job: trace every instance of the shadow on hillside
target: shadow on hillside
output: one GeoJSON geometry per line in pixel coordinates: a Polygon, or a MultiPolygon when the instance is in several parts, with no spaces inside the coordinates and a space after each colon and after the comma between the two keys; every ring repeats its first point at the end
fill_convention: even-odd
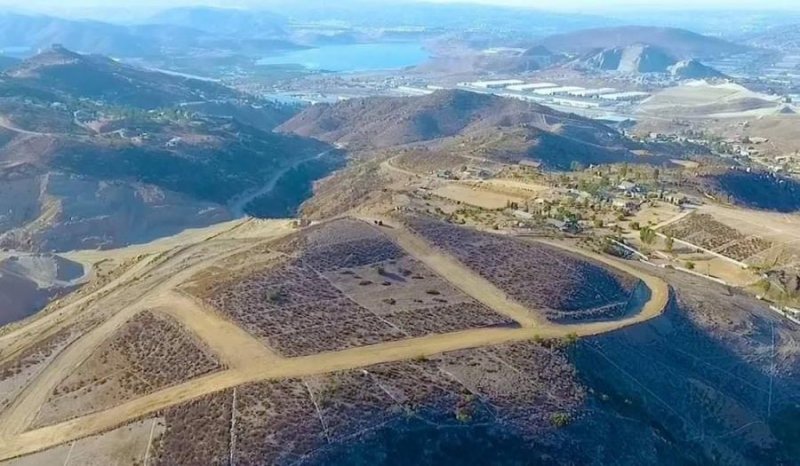
{"type": "Polygon", "coordinates": [[[798,361],[780,357],[783,345],[797,339],[797,329],[793,329],[752,300],[740,295],[725,296],[726,289],[702,283],[693,283],[695,296],[686,296],[679,285],[665,314],[647,323],[605,335],[582,340],[570,350],[570,358],[588,395],[580,412],[569,425],[527,435],[493,418],[481,424],[436,426],[411,418],[401,418],[345,445],[331,446],[309,464],[344,465],[433,465],[438,464],[485,465],[607,464],[624,465],[792,464],[798,456],[798,430],[800,426],[800,386],[798,361]],[[775,362],[775,376],[769,376],[775,362]],[[773,352],[773,329],[776,335],[773,352]]]}
{"type": "Polygon", "coordinates": [[[782,352],[778,336],[773,349],[773,332],[787,331],[796,338],[797,331],[753,302],[747,316],[733,315],[728,328],[716,320],[729,312],[743,311],[711,294],[707,301],[693,307],[680,302],[681,291],[679,287],[665,314],[643,325],[581,341],[571,355],[580,379],[593,393],[587,404],[585,416],[566,430],[569,437],[578,439],[578,450],[595,449],[594,459],[603,464],[639,464],[645,458],[659,464],[789,464],[800,455],[797,442],[800,417],[795,416],[800,400],[800,382],[797,378],[798,364],[796,360],[783,368],[776,366],[782,352]],[[708,319],[711,314],[717,314],[711,327],[699,326],[695,319],[708,319]],[[591,445],[602,440],[602,448],[591,445]]]}

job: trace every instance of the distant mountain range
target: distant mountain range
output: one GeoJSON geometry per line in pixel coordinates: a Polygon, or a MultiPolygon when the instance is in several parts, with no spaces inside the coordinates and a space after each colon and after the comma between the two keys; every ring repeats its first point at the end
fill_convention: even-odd
{"type": "MultiPolygon", "coordinates": [[[[0,17],[0,49],[11,49],[22,55],[28,55],[47,48],[56,43],[61,44],[74,50],[122,56],[140,56],[156,52],[160,47],[159,38],[150,27],[141,31],[136,27],[129,27],[94,21],[84,21],[70,20],[46,16],[33,16],[9,13],[2,13],[0,17]]],[[[182,41],[175,29],[171,28],[169,33],[170,41],[182,41]]]]}
{"type": "Polygon", "coordinates": [[[679,60],[688,59],[698,59],[728,55],[745,52],[749,47],[720,39],[699,34],[684,29],[641,26],[621,26],[617,27],[585,29],[568,33],[549,36],[539,41],[536,45],[542,46],[551,51],[582,55],[599,50],[618,49],[624,49],[628,47],[644,45],[658,48],[660,53],[664,53],[679,60]]]}
{"type": "Polygon", "coordinates": [[[289,36],[282,27],[285,21],[277,15],[267,14],[256,15],[236,10],[198,9],[169,10],[153,18],[147,23],[135,25],[124,25],[95,21],[73,20],[41,15],[36,16],[10,13],[0,13],[0,50],[7,55],[29,56],[57,44],[84,53],[94,53],[119,57],[145,57],[188,48],[204,48],[216,50],[235,50],[242,54],[242,47],[247,51],[253,41],[271,39],[277,42],[270,44],[261,44],[260,54],[264,54],[273,49],[293,48],[289,36]]]}
{"type": "Polygon", "coordinates": [[[795,52],[800,50],[800,23],[796,24],[784,25],[770,28],[765,31],[747,35],[742,38],[744,42],[755,47],[779,50],[789,52],[795,52]]]}
{"type": "Polygon", "coordinates": [[[229,36],[245,37],[253,39],[267,37],[271,38],[288,36],[288,20],[278,14],[262,10],[247,10],[200,7],[185,7],[166,10],[150,18],[148,22],[154,25],[170,25],[201,30],[219,36],[229,36]]]}

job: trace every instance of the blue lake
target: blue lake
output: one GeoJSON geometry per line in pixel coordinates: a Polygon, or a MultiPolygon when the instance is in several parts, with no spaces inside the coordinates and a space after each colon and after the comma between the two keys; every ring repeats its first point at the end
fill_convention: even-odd
{"type": "Polygon", "coordinates": [[[309,69],[342,72],[384,70],[399,69],[419,64],[429,58],[428,52],[424,50],[419,43],[411,42],[383,42],[385,43],[333,45],[289,52],[278,55],[266,57],[258,61],[258,65],[300,65],[309,69]]]}

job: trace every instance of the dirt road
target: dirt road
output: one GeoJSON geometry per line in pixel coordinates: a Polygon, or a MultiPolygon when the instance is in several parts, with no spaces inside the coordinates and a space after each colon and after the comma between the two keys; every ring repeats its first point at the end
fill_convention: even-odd
{"type": "Polygon", "coordinates": [[[319,153],[311,157],[308,157],[297,160],[275,172],[266,182],[265,184],[257,189],[249,191],[238,196],[228,204],[228,208],[232,213],[235,218],[245,217],[245,210],[248,204],[258,198],[270,193],[280,179],[282,177],[291,170],[307,162],[319,159],[332,152],[335,149],[331,149],[319,153]]]}
{"type": "Polygon", "coordinates": [[[454,258],[435,248],[421,238],[388,219],[382,219],[384,226],[381,231],[389,236],[392,240],[413,257],[427,266],[458,289],[499,313],[514,320],[524,327],[536,327],[544,325],[546,321],[540,318],[530,310],[510,298],[501,290],[454,258]]]}
{"type": "Polygon", "coordinates": [[[197,300],[180,292],[172,291],[166,291],[153,304],[153,310],[163,313],[172,317],[193,333],[214,351],[222,363],[228,368],[242,368],[252,365],[254,360],[268,362],[278,360],[280,356],[271,351],[250,334],[232,322],[219,316],[216,312],[208,308],[197,300]]]}
{"type": "MultiPolygon", "coordinates": [[[[559,338],[573,333],[582,336],[601,334],[641,322],[663,313],[669,298],[669,289],[666,283],[620,261],[555,242],[548,242],[640,278],[651,289],[651,297],[638,314],[618,321],[570,325],[553,324],[536,317],[527,309],[511,300],[501,291],[451,257],[435,249],[408,231],[395,226],[381,229],[409,253],[468,294],[499,312],[521,322],[522,328],[489,328],[426,336],[295,358],[280,358],[243,330],[174,290],[204,267],[260,243],[253,241],[243,244],[221,239],[217,248],[202,244],[185,250],[160,264],[155,270],[148,270],[136,284],[140,287],[152,286],[145,297],[110,315],[107,320],[64,350],[17,398],[0,416],[0,460],[27,454],[109,430],[133,420],[205,395],[255,381],[305,376],[358,368],[380,363],[406,360],[421,356],[431,356],[445,352],[525,340],[536,337],[559,338]],[[200,377],[129,401],[112,408],[46,427],[26,431],[56,385],[129,319],[143,309],[155,309],[173,316],[216,351],[231,369],[200,377]]],[[[125,296],[122,290],[111,294],[125,296]]]]}

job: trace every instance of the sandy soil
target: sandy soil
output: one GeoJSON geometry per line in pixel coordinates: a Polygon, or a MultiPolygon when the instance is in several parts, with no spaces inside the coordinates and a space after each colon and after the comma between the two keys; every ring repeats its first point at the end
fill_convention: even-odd
{"type": "Polygon", "coordinates": [[[658,202],[653,206],[646,204],[629,219],[631,221],[637,221],[641,226],[654,225],[662,226],[667,222],[673,220],[676,216],[680,214],[680,209],[672,204],[658,202]]]}
{"type": "Polygon", "coordinates": [[[487,209],[498,209],[507,207],[509,201],[520,203],[524,202],[525,198],[519,195],[500,193],[475,185],[464,183],[449,183],[434,190],[434,194],[454,201],[487,209]]]}
{"type": "Polygon", "coordinates": [[[163,419],[155,418],[133,423],[102,434],[75,441],[46,451],[5,462],[0,462],[1,466],[26,466],[57,465],[105,466],[115,464],[147,464],[146,460],[150,453],[152,440],[161,435],[164,431],[165,425],[163,419]]]}
{"type": "Polygon", "coordinates": [[[718,117],[734,118],[739,117],[754,116],[765,112],[769,113],[774,112],[778,105],[779,97],[754,92],[734,83],[710,84],[704,81],[691,81],[679,86],[671,87],[663,90],[642,102],[639,107],[639,111],[656,117],[665,113],[676,114],[696,115],[706,118],[709,113],[716,113],[718,117]]]}
{"type": "Polygon", "coordinates": [[[711,214],[718,221],[747,235],[757,236],[773,243],[773,247],[755,256],[748,258],[745,262],[757,265],[778,263],[784,265],[790,265],[800,261],[800,214],[786,214],[737,208],[730,208],[718,205],[709,204],[701,207],[699,212],[711,214]]]}
{"type": "Polygon", "coordinates": [[[676,159],[670,159],[670,162],[675,163],[673,164],[679,165],[685,168],[689,168],[692,169],[697,168],[701,165],[698,162],[686,160],[676,159]]]}
{"type": "Polygon", "coordinates": [[[738,208],[732,208],[711,204],[700,207],[699,212],[711,214],[717,220],[740,231],[746,235],[758,235],[771,241],[785,243],[800,243],[800,214],[786,214],[738,208]]]}
{"type": "Polygon", "coordinates": [[[171,316],[181,323],[209,346],[216,354],[222,363],[229,367],[237,368],[249,366],[254,360],[268,361],[275,360],[280,357],[261,344],[256,338],[195,299],[190,297],[183,293],[172,291],[165,291],[156,302],[157,306],[153,309],[171,316]]]}
{"type": "Polygon", "coordinates": [[[528,197],[552,190],[553,188],[531,182],[500,178],[483,180],[479,185],[484,188],[498,192],[518,195],[528,197]]]}

